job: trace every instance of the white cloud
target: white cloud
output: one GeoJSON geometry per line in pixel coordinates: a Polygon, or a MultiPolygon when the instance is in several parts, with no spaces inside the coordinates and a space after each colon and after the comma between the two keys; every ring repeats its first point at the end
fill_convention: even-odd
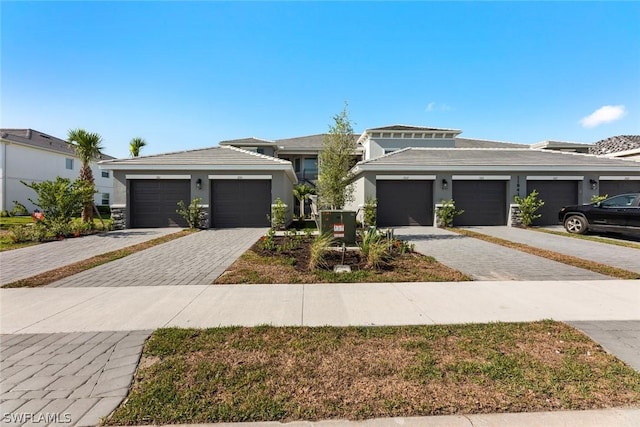
{"type": "Polygon", "coordinates": [[[435,102],[430,102],[427,106],[425,110],[426,112],[441,111],[449,111],[453,109],[449,106],[445,104],[439,104],[435,102]]]}
{"type": "Polygon", "coordinates": [[[605,123],[609,123],[620,119],[626,114],[626,110],[624,105],[611,106],[612,105],[605,105],[598,109],[588,116],[587,116],[580,120],[583,127],[588,128],[592,128],[600,125],[605,123]]]}

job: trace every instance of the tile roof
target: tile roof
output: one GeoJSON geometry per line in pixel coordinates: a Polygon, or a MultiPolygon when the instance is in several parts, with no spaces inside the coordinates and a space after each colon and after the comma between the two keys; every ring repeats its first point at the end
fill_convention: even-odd
{"type": "Polygon", "coordinates": [[[627,160],[603,158],[587,154],[569,153],[545,150],[535,150],[487,148],[406,148],[377,158],[358,163],[356,168],[360,170],[374,170],[378,169],[397,170],[410,170],[414,169],[423,170],[474,170],[530,170],[550,168],[557,170],[583,170],[587,171],[606,170],[626,170],[640,173],[636,162],[627,160]]]}
{"type": "Polygon", "coordinates": [[[463,138],[455,137],[455,148],[512,148],[529,149],[531,145],[510,142],[506,142],[480,139],[463,138]]]}
{"type": "MultiPolygon", "coordinates": [[[[278,148],[280,149],[292,151],[297,150],[313,150],[318,151],[322,150],[324,138],[328,134],[318,134],[312,135],[284,139],[280,139],[275,141],[278,148]]],[[[359,135],[354,134],[354,142],[357,142],[359,135]]]]}
{"type": "MultiPolygon", "coordinates": [[[[0,129],[0,136],[5,140],[19,143],[37,148],[40,148],[72,156],[76,156],[76,150],[74,145],[64,140],[33,129],[0,129]]],[[[109,159],[114,159],[114,157],[107,155],[103,153],[100,158],[104,160],[109,159]]]]}
{"type": "Polygon", "coordinates": [[[275,141],[268,140],[254,137],[248,137],[244,138],[229,140],[220,141],[219,145],[242,145],[247,146],[245,145],[266,146],[276,146],[275,141]]]}
{"type": "Polygon", "coordinates": [[[256,166],[256,170],[261,166],[281,166],[282,170],[291,167],[291,162],[269,156],[256,153],[231,146],[220,146],[207,148],[145,156],[123,159],[118,159],[100,162],[105,169],[109,169],[109,166],[124,166],[122,168],[129,166],[175,166],[177,170],[182,167],[199,166],[197,167],[220,166],[256,166]]]}
{"type": "Polygon", "coordinates": [[[621,135],[612,137],[596,142],[593,148],[590,149],[590,154],[602,155],[624,151],[632,150],[640,148],[640,135],[621,135]]]}
{"type": "Polygon", "coordinates": [[[372,131],[391,131],[395,130],[400,131],[419,131],[450,132],[454,132],[461,133],[462,131],[457,129],[439,128],[428,127],[408,125],[396,124],[392,125],[367,129],[367,132],[372,131]]]}

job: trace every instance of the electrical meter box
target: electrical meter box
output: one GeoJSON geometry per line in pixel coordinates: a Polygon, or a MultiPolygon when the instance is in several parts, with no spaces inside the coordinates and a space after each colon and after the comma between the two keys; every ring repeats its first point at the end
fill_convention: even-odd
{"type": "Polygon", "coordinates": [[[350,245],[355,244],[356,238],[356,211],[332,210],[322,210],[319,212],[320,220],[320,233],[329,233],[338,241],[350,245]]]}

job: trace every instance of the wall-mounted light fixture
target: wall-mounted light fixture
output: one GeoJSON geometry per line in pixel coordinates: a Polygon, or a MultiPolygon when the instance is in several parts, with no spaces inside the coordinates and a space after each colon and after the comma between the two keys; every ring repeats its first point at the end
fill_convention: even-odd
{"type": "Polygon", "coordinates": [[[198,178],[196,182],[196,186],[198,190],[201,190],[202,188],[202,179],[198,178]]]}
{"type": "Polygon", "coordinates": [[[447,190],[448,188],[448,181],[446,179],[442,179],[442,188],[443,190],[447,190]]]}
{"type": "Polygon", "coordinates": [[[592,179],[589,180],[591,187],[592,190],[596,190],[598,185],[598,182],[596,180],[592,179]]]}

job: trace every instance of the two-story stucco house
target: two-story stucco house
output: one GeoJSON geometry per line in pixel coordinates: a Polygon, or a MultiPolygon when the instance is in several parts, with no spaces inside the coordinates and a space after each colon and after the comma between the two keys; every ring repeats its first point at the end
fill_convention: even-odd
{"type": "MultiPolygon", "coordinates": [[[[433,225],[435,206],[443,200],[453,199],[465,213],[455,219],[458,225],[508,225],[514,195],[524,196],[535,189],[545,203],[538,225],[557,223],[557,212],[562,206],[589,202],[593,195],[640,191],[640,170],[636,162],[585,154],[590,146],[556,141],[531,146],[523,144],[460,137],[461,130],[417,126],[393,125],[367,129],[355,139],[353,178],[355,200],[345,208],[357,211],[368,199],[377,199],[378,221],[380,226],[433,225]]],[[[174,213],[178,200],[187,202],[197,197],[205,208],[209,227],[268,226],[267,216],[273,204],[278,198],[293,207],[292,188],[299,182],[315,183],[320,167],[317,161],[325,135],[311,136],[274,140],[251,138],[223,141],[216,147],[135,158],[103,161],[99,166],[114,173],[114,202],[112,208],[122,220],[119,225],[126,227],[185,226],[184,220],[174,213]]]]}
{"type": "MultiPolygon", "coordinates": [[[[36,195],[33,190],[23,185],[21,181],[30,182],[41,182],[47,180],[54,180],[58,176],[75,180],[79,175],[81,164],[76,154],[74,146],[66,141],[33,129],[0,129],[0,210],[12,210],[15,201],[22,203],[30,212],[37,208],[28,199],[36,200],[36,195]]],[[[100,169],[95,161],[91,167],[94,175],[96,188],[95,205],[110,205],[113,201],[113,177],[110,171],[100,169]]],[[[103,155],[97,161],[101,160],[114,159],[111,156],[103,155]]]]}

